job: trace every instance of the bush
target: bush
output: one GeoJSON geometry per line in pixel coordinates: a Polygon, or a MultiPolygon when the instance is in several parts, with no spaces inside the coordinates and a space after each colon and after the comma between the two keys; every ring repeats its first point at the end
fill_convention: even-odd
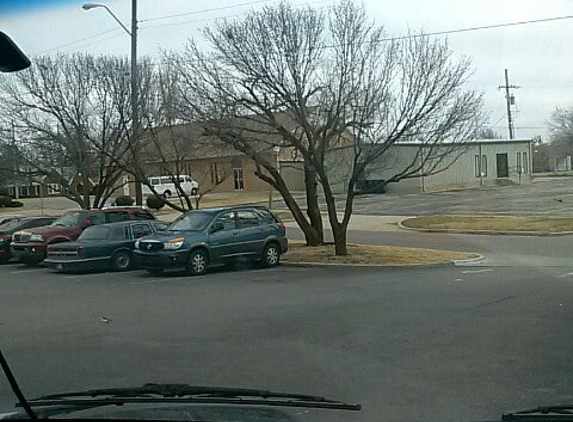
{"type": "Polygon", "coordinates": [[[19,201],[10,201],[6,206],[6,207],[15,208],[23,207],[24,205],[25,204],[19,201]]]}
{"type": "Polygon", "coordinates": [[[0,186],[0,196],[10,196],[10,190],[9,188],[0,186]]]}
{"type": "Polygon", "coordinates": [[[115,205],[120,206],[129,206],[133,205],[135,201],[134,198],[133,198],[129,196],[120,196],[115,199],[115,205]]]}
{"type": "Polygon", "coordinates": [[[158,210],[164,207],[165,203],[165,198],[161,196],[155,195],[153,196],[149,196],[146,201],[147,207],[148,207],[152,209],[158,210]]]}
{"type": "Polygon", "coordinates": [[[12,202],[12,198],[9,196],[4,195],[0,195],[0,207],[7,207],[12,202]]]}

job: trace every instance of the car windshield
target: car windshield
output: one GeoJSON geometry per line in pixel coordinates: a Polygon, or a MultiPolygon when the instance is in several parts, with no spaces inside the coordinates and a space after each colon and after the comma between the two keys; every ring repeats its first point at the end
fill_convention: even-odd
{"type": "Polygon", "coordinates": [[[23,222],[22,220],[18,219],[14,220],[12,220],[0,225],[0,232],[9,233],[13,231],[17,230],[22,226],[23,222]]]}
{"type": "Polygon", "coordinates": [[[206,227],[213,218],[213,214],[199,211],[194,211],[183,215],[176,220],[168,226],[167,230],[172,231],[196,231],[205,229],[206,227]]]}
{"type": "MultiPolygon", "coordinates": [[[[32,403],[40,418],[91,417],[294,422],[445,422],[496,421],[502,412],[573,402],[573,0],[215,0],[0,0],[0,221],[2,216],[59,217],[49,228],[21,228],[0,236],[0,345],[26,397],[111,388],[106,394],[87,394],[32,403]],[[29,57],[32,65],[21,71],[7,72],[6,35],[29,57]],[[81,404],[83,412],[57,413],[81,404]],[[325,408],[346,403],[345,410],[325,408]]],[[[0,413],[24,412],[0,371],[0,413]]],[[[551,419],[549,408],[524,420],[551,419]]]]}
{"type": "Polygon", "coordinates": [[[70,212],[60,217],[53,222],[52,222],[51,226],[60,227],[76,227],[79,223],[80,219],[84,214],[80,212],[70,212]]]}

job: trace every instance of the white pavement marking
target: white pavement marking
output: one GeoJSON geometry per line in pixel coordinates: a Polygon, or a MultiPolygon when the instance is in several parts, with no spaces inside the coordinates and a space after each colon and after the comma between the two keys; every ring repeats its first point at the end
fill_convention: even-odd
{"type": "Polygon", "coordinates": [[[132,282],[128,284],[132,285],[142,285],[155,283],[167,281],[180,280],[185,280],[184,276],[180,277],[166,278],[161,278],[152,280],[148,280],[140,282],[132,282]]]}
{"type": "Polygon", "coordinates": [[[21,270],[11,271],[11,274],[16,274],[27,273],[41,271],[45,269],[43,268],[37,268],[33,269],[29,269],[21,270]]]}
{"type": "Polygon", "coordinates": [[[456,278],[454,281],[459,282],[464,280],[460,278],[456,278]]]}
{"type": "Polygon", "coordinates": [[[481,269],[479,270],[472,270],[462,271],[463,274],[467,274],[480,273],[490,272],[494,270],[492,269],[481,269]]]}
{"type": "Polygon", "coordinates": [[[65,278],[70,279],[82,278],[87,277],[94,277],[109,276],[109,274],[107,273],[96,273],[92,274],[83,274],[71,275],[65,276],[65,278]]]}
{"type": "Polygon", "coordinates": [[[563,278],[573,276],[573,272],[569,272],[571,273],[566,273],[558,276],[559,278],[563,278]]]}

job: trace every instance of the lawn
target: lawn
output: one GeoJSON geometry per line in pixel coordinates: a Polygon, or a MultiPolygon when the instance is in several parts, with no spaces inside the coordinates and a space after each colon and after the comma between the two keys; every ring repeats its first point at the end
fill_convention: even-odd
{"type": "Polygon", "coordinates": [[[538,233],[541,234],[573,231],[573,218],[567,217],[543,217],[521,216],[467,216],[444,215],[440,216],[425,216],[406,219],[402,223],[403,227],[418,229],[469,232],[473,232],[477,233],[486,231],[499,233],[510,232],[538,233]]]}
{"type": "Polygon", "coordinates": [[[344,264],[371,266],[404,266],[436,264],[478,257],[475,254],[445,250],[400,247],[375,245],[353,244],[348,245],[348,256],[336,256],[334,252],[334,244],[328,244],[316,247],[307,247],[305,243],[300,241],[289,241],[289,251],[282,260],[289,263],[311,263],[344,264]]]}

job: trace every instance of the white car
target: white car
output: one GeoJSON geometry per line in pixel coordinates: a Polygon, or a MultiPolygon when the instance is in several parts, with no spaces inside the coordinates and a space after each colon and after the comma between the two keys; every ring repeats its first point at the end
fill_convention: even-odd
{"type": "MultiPolygon", "coordinates": [[[[151,176],[147,178],[147,183],[142,183],[142,191],[144,195],[153,195],[154,193],[149,186],[151,184],[157,193],[166,197],[178,196],[178,190],[173,180],[178,176],[151,176]]],[[[197,195],[199,188],[199,184],[188,175],[178,175],[180,188],[188,195],[197,195]]]]}

